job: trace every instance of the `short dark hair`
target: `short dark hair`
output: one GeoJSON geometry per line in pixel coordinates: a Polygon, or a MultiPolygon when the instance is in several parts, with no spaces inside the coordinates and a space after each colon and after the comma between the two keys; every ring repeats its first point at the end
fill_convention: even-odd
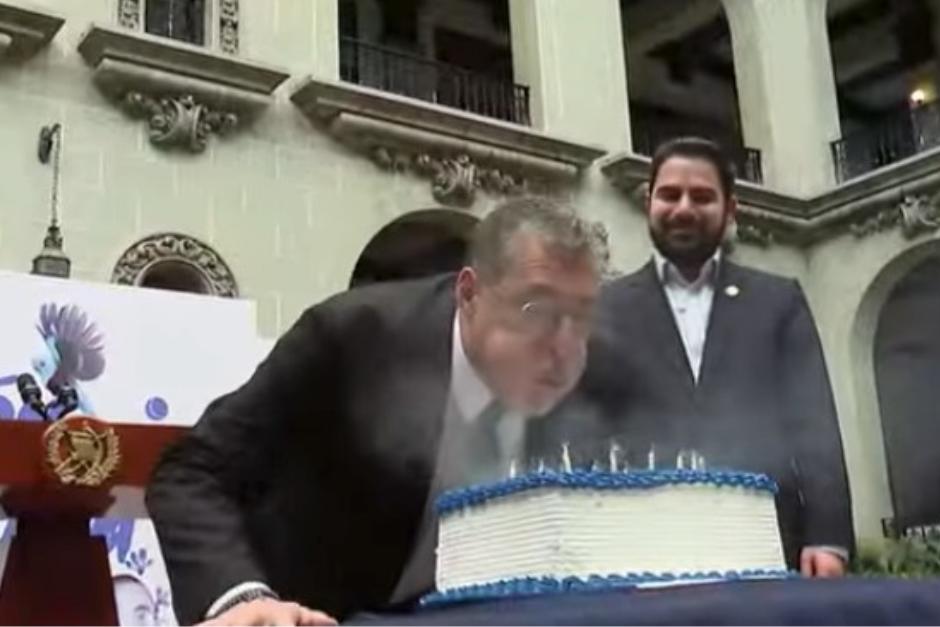
{"type": "Polygon", "coordinates": [[[592,259],[599,273],[603,271],[603,267],[607,256],[605,231],[596,224],[579,217],[572,207],[553,199],[540,196],[525,195],[509,199],[501,203],[486,216],[476,227],[470,246],[470,264],[484,280],[495,281],[503,277],[511,265],[510,246],[513,239],[518,233],[531,233],[544,239],[548,245],[556,249],[562,254],[574,258],[585,254],[592,259]]]}
{"type": "Polygon", "coordinates": [[[662,165],[669,159],[675,157],[705,160],[715,167],[724,196],[727,200],[734,194],[735,186],[735,166],[724,150],[718,143],[704,138],[696,137],[681,137],[666,141],[658,146],[652,158],[649,179],[649,190],[651,194],[662,165]]]}

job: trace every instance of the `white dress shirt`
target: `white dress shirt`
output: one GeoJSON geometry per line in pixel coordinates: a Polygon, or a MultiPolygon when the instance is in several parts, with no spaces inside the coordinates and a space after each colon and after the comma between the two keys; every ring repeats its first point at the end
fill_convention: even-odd
{"type": "Polygon", "coordinates": [[[708,325],[714,299],[715,285],[721,252],[719,248],[712,257],[703,265],[697,278],[690,282],[674,265],[657,251],[654,252],[654,262],[657,274],[663,287],[681,337],[689,365],[695,381],[698,382],[705,345],[708,325]]]}
{"type": "MultiPolygon", "coordinates": [[[[689,281],[670,260],[654,249],[653,259],[657,275],[663,287],[679,332],[691,371],[696,384],[699,380],[707,335],[707,331],[714,299],[718,270],[721,259],[720,247],[712,257],[704,263],[695,281],[689,281]]],[[[844,561],[848,561],[849,553],[844,547],[830,546],[815,546],[810,548],[821,549],[836,555],[844,561]]]]}
{"type": "MultiPolygon", "coordinates": [[[[459,315],[455,315],[453,327],[450,394],[449,408],[456,409],[460,419],[470,423],[476,420],[494,399],[493,394],[470,362],[464,350],[460,328],[459,315]]],[[[525,421],[525,417],[518,412],[506,411],[496,425],[497,435],[503,460],[507,464],[514,459],[518,459],[522,453],[525,421]]]]}

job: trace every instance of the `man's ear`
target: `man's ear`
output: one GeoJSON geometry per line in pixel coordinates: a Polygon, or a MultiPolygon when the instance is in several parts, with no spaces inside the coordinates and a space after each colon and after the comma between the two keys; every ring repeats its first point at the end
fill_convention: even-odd
{"type": "Polygon", "coordinates": [[[455,286],[455,300],[457,309],[471,316],[476,306],[475,300],[479,289],[479,279],[473,268],[466,266],[459,271],[455,286]]]}
{"type": "Polygon", "coordinates": [[[729,222],[735,220],[737,213],[738,207],[738,203],[736,195],[732,195],[729,199],[727,203],[726,212],[726,222],[729,222]]]}

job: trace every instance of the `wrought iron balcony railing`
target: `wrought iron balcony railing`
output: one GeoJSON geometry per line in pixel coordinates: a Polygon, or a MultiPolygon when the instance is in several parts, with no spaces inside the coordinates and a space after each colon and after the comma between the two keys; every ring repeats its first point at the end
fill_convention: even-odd
{"type": "MultiPolygon", "coordinates": [[[[730,156],[734,164],[737,178],[755,184],[763,184],[762,159],[760,150],[737,145],[729,145],[724,142],[720,142],[730,156]]],[[[633,130],[633,152],[640,155],[652,156],[659,144],[675,137],[690,135],[694,136],[701,133],[681,131],[644,125],[633,130]]],[[[707,132],[703,136],[708,137],[707,132]]]]}
{"type": "Polygon", "coordinates": [[[837,180],[843,182],[940,145],[940,105],[935,102],[887,115],[874,125],[851,132],[831,144],[837,180]]]}
{"type": "Polygon", "coordinates": [[[343,36],[340,41],[340,76],[342,80],[454,108],[489,117],[524,125],[530,125],[529,104],[529,88],[503,79],[486,75],[343,36]]]}

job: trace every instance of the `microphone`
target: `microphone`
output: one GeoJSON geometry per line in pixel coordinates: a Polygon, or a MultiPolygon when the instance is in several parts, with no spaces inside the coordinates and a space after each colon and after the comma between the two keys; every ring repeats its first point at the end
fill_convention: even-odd
{"type": "Polygon", "coordinates": [[[48,420],[47,410],[42,400],[42,393],[33,376],[27,373],[18,376],[16,382],[19,394],[24,404],[32,409],[41,416],[44,420],[48,420]]]}
{"type": "Polygon", "coordinates": [[[61,408],[57,417],[59,419],[64,418],[67,414],[76,410],[79,406],[78,393],[72,386],[65,384],[50,383],[46,386],[56,397],[58,406],[61,408]]]}

